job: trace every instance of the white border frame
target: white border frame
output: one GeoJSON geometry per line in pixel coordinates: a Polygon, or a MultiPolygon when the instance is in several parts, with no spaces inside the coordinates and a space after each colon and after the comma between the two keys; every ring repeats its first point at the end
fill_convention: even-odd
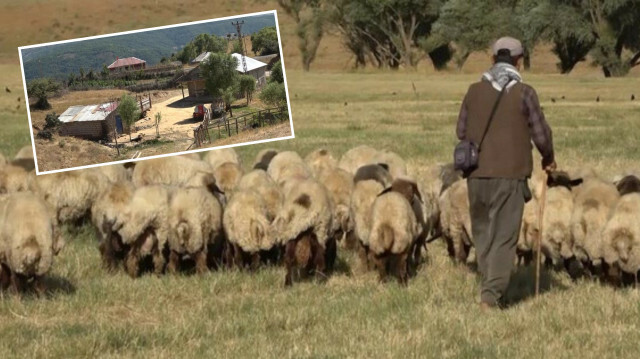
{"type": "Polygon", "coordinates": [[[280,58],[283,74],[291,132],[290,136],[226,145],[198,149],[186,151],[176,152],[140,158],[107,162],[102,163],[68,168],[46,171],[39,171],[36,154],[34,136],[31,118],[30,107],[28,111],[28,117],[32,148],[34,157],[36,175],[55,173],[124,163],[142,161],[150,159],[174,156],[183,154],[192,153],[257,144],[289,139],[295,138],[291,109],[290,98],[288,89],[282,45],[282,41],[276,9],[267,11],[257,12],[212,19],[169,25],[121,32],[52,42],[18,47],[18,50],[23,82],[25,99],[28,107],[29,102],[25,77],[24,66],[22,59],[22,50],[27,49],[82,41],[150,31],[219,21],[234,19],[240,17],[270,14],[274,15],[279,46],[280,58]]]}

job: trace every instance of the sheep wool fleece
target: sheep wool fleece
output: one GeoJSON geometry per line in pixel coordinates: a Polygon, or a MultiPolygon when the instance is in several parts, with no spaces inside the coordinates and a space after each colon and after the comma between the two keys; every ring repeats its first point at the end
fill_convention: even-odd
{"type": "Polygon", "coordinates": [[[492,306],[498,305],[508,286],[514,261],[525,201],[524,193],[526,184],[524,180],[500,178],[468,178],[468,191],[472,232],[475,243],[478,268],[482,278],[481,285],[481,301],[492,306]]]}

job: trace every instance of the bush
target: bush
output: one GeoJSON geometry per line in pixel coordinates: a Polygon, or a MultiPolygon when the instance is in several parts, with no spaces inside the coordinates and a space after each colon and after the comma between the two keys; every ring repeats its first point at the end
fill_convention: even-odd
{"type": "Polygon", "coordinates": [[[276,62],[275,62],[271,70],[271,73],[269,81],[271,82],[275,82],[282,83],[284,82],[283,72],[282,71],[281,61],[280,60],[276,62]]]}
{"type": "Polygon", "coordinates": [[[62,124],[55,112],[54,112],[47,114],[45,120],[45,124],[44,129],[56,129],[62,124]]]}
{"type": "Polygon", "coordinates": [[[264,87],[261,92],[259,96],[260,100],[266,104],[272,106],[278,106],[278,107],[286,105],[286,93],[285,88],[283,83],[271,82],[264,87]]]}
{"type": "Polygon", "coordinates": [[[39,138],[48,140],[52,140],[53,136],[53,134],[50,130],[46,129],[47,130],[42,130],[37,133],[36,137],[39,138]]]}

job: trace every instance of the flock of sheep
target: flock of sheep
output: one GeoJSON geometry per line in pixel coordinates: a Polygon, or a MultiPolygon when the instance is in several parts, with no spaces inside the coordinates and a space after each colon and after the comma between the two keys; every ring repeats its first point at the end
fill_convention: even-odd
{"type": "MultiPolygon", "coordinates": [[[[264,264],[285,264],[285,286],[310,276],[324,281],[333,270],[339,246],[358,252],[359,270],[377,270],[381,280],[392,274],[403,285],[416,273],[429,242],[443,237],[452,258],[466,263],[473,244],[471,233],[466,182],[448,165],[435,165],[416,179],[409,175],[405,161],[395,153],[366,146],[359,146],[347,151],[338,161],[326,148],[313,151],[304,158],[292,151],[262,150],[247,173],[234,149],[211,150],[202,158],[194,154],[38,176],[34,174],[30,147],[26,148],[11,162],[0,155],[0,286],[19,292],[30,286],[41,294],[45,289],[40,279],[51,269],[54,257],[66,244],[60,230],[61,224],[78,225],[89,218],[98,235],[101,257],[105,268],[112,271],[122,268],[133,278],[146,271],[173,273],[191,268],[200,273],[223,266],[254,270],[264,264]]],[[[563,171],[549,176],[541,247],[548,263],[619,278],[625,273],[637,278],[640,262],[640,181],[636,176],[626,176],[614,184],[603,180],[593,173],[585,173],[573,180],[563,171]]],[[[538,211],[543,175],[535,172],[530,182],[535,198],[526,204],[518,250],[518,262],[529,264],[538,234],[538,211]]]]}

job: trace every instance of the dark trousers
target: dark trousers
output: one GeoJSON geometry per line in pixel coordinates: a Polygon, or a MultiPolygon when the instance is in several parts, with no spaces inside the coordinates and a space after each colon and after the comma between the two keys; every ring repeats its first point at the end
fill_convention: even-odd
{"type": "Polygon", "coordinates": [[[526,184],[524,180],[496,178],[468,178],[468,189],[472,233],[475,244],[478,267],[482,279],[481,288],[481,301],[491,305],[496,305],[503,296],[508,286],[513,266],[525,202],[524,193],[526,184]]]}

